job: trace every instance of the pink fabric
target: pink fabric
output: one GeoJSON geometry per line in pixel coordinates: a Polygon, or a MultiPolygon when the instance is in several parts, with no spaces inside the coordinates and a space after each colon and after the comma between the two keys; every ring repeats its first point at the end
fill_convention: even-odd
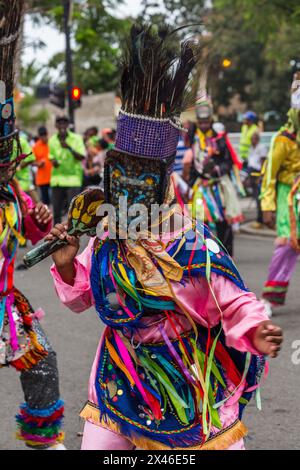
{"type": "MultiPolygon", "coordinates": [[[[24,237],[32,242],[32,244],[35,244],[42,239],[48,234],[51,229],[53,223],[49,222],[46,226],[41,227],[35,219],[34,214],[28,214],[24,220],[24,237]]],[[[35,205],[31,198],[24,192],[21,192],[22,196],[27,206],[28,210],[34,209],[35,205]]]]}
{"type": "MultiPolygon", "coordinates": [[[[227,345],[243,352],[248,351],[254,354],[259,354],[248,336],[249,332],[263,321],[268,320],[264,305],[250,292],[245,292],[223,277],[213,273],[211,277],[211,285],[214,293],[214,297],[205,278],[196,279],[193,283],[187,280],[186,285],[176,282],[172,282],[174,292],[196,323],[205,327],[212,327],[217,325],[222,319],[227,345]]],[[[76,274],[73,286],[65,284],[54,266],[51,267],[57,293],[63,303],[76,313],[80,313],[90,307],[94,302],[89,279],[91,263],[93,240],[91,240],[87,248],[77,257],[75,262],[76,274]]],[[[146,317],[143,321],[144,325],[148,327],[136,332],[134,340],[138,343],[159,342],[162,338],[157,324],[162,325],[166,331],[169,338],[174,339],[176,335],[164,315],[159,314],[150,318],[146,317]]],[[[220,418],[224,427],[233,423],[238,417],[238,400],[244,389],[240,388],[233,401],[225,403],[220,409],[220,418]]],[[[98,361],[101,345],[100,341],[92,368],[89,382],[88,399],[97,405],[98,401],[95,386],[98,361]]],[[[191,329],[190,323],[186,317],[181,314],[180,321],[182,328],[178,327],[179,333],[191,329]]],[[[88,441],[88,437],[84,437],[84,448],[90,448],[88,441]]],[[[95,437],[92,432],[91,442],[95,442],[95,437]]],[[[103,443],[101,449],[108,445],[103,443]]]]}
{"type": "Polygon", "coordinates": [[[91,259],[94,239],[91,239],[86,249],[79,255],[77,257],[75,261],[75,266],[76,274],[73,285],[64,284],[54,264],[51,268],[51,273],[54,280],[56,291],[62,303],[76,313],[80,313],[91,307],[94,303],[93,295],[91,290],[90,281],[91,259]]]}
{"type": "Polygon", "coordinates": [[[189,149],[185,151],[183,159],[183,165],[190,163],[192,163],[192,162],[194,158],[193,150],[191,149],[189,149]]]}
{"type": "Polygon", "coordinates": [[[133,450],[135,447],[131,442],[124,437],[109,430],[96,425],[87,421],[85,423],[83,437],[82,441],[81,450],[133,450]]]}

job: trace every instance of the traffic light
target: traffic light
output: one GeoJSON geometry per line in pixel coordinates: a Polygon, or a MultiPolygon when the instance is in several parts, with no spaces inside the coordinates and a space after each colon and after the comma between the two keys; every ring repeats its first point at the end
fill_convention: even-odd
{"type": "Polygon", "coordinates": [[[51,84],[50,87],[49,99],[51,103],[60,108],[63,109],[65,108],[65,90],[57,85],[51,84]]]}
{"type": "Polygon", "coordinates": [[[81,89],[78,87],[74,87],[72,88],[71,97],[72,95],[73,109],[75,109],[81,107],[81,89]]]}

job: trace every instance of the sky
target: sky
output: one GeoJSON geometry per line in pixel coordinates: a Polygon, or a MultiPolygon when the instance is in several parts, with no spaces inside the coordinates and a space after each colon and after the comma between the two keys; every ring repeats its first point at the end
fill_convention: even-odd
{"type": "MultiPolygon", "coordinates": [[[[64,36],[50,27],[44,26],[42,30],[39,28],[33,27],[29,18],[27,16],[25,23],[25,29],[26,41],[28,45],[24,50],[23,61],[28,64],[34,60],[41,64],[46,64],[50,57],[51,57],[56,53],[64,50],[65,44],[64,36]],[[33,41],[41,38],[46,45],[45,49],[34,51],[30,45],[33,41]]],[[[141,0],[125,0],[123,5],[119,6],[118,15],[120,17],[129,15],[136,16],[141,7],[141,0]]]]}

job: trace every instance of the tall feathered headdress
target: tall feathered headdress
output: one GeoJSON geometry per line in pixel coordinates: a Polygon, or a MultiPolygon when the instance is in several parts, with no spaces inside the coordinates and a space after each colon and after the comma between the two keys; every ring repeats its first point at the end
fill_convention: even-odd
{"type": "Polygon", "coordinates": [[[18,160],[18,134],[15,128],[15,115],[13,95],[15,76],[15,69],[20,32],[24,9],[24,0],[0,0],[0,175],[5,182],[5,175],[10,167],[17,164],[18,160]]]}
{"type": "Polygon", "coordinates": [[[116,150],[140,157],[160,159],[168,159],[175,155],[181,127],[179,117],[187,102],[188,92],[188,85],[190,74],[200,57],[200,47],[197,41],[191,40],[183,41],[179,50],[175,47],[177,42],[175,36],[176,31],[164,25],[160,27],[142,24],[132,26],[130,37],[125,51],[122,65],[121,88],[121,95],[122,105],[117,125],[116,150]]]}

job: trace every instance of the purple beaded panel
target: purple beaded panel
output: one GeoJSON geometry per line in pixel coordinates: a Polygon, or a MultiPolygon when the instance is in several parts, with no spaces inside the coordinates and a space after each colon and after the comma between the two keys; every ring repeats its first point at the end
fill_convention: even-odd
{"type": "Polygon", "coordinates": [[[177,147],[180,131],[168,122],[155,121],[119,114],[117,125],[116,150],[117,150],[141,157],[160,159],[164,159],[175,155],[177,147]]]}

